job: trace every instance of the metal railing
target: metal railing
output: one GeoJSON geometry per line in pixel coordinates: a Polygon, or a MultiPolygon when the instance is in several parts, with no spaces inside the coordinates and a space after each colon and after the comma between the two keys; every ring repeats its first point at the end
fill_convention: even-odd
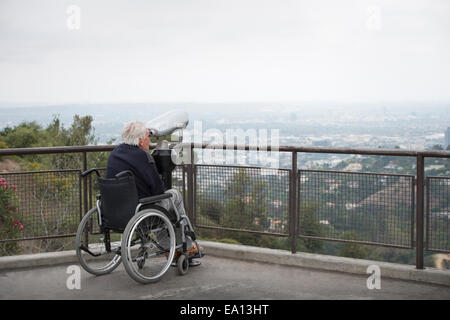
{"type": "MultiPolygon", "coordinates": [[[[296,253],[297,238],[344,242],[401,248],[416,248],[416,268],[424,269],[424,251],[450,252],[449,189],[450,177],[425,177],[424,158],[450,158],[450,151],[419,151],[392,149],[365,149],[281,146],[273,151],[291,154],[291,168],[271,170],[262,167],[195,164],[189,163],[178,167],[174,172],[174,186],[182,189],[186,207],[195,228],[243,232],[291,238],[291,252],[296,253]],[[313,153],[413,157],[416,162],[416,175],[404,175],[384,173],[313,170],[298,170],[298,153],[313,153]]],[[[26,228],[20,235],[12,239],[1,236],[0,243],[21,240],[62,238],[74,236],[79,221],[92,205],[96,192],[95,181],[78,177],[80,172],[88,169],[87,154],[91,152],[108,152],[114,149],[114,145],[101,146],[52,147],[46,148],[1,149],[0,156],[11,156],[77,153],[81,155],[82,164],[80,169],[4,173],[0,175],[16,186],[20,214],[26,228]]],[[[195,150],[209,149],[245,151],[272,151],[270,146],[259,149],[254,146],[183,143],[183,148],[190,150],[192,160],[195,150]]]]}

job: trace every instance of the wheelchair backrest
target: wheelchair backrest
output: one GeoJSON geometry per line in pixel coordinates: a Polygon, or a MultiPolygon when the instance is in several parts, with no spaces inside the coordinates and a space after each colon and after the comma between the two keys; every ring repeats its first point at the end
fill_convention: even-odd
{"type": "Polygon", "coordinates": [[[123,231],[129,221],[135,213],[136,208],[139,199],[134,177],[131,171],[124,171],[109,179],[97,177],[101,196],[101,205],[102,227],[120,231],[123,231]]]}

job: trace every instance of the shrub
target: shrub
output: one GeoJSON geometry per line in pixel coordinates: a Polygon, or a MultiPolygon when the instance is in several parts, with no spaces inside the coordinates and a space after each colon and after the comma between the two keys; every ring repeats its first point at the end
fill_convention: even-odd
{"type": "MultiPolygon", "coordinates": [[[[0,178],[0,234],[2,235],[2,239],[16,239],[22,232],[25,228],[19,220],[18,217],[18,199],[15,191],[16,187],[11,185],[8,185],[5,178],[0,178]]],[[[16,254],[19,253],[20,249],[17,242],[2,242],[0,245],[0,256],[16,254]]]]}

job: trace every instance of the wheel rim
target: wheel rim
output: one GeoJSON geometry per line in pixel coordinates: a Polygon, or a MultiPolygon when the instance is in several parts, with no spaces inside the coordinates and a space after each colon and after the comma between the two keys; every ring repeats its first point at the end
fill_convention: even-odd
{"type": "Polygon", "coordinates": [[[111,252],[106,254],[106,247],[103,241],[105,235],[99,232],[97,213],[98,215],[97,209],[94,208],[84,217],[78,229],[76,241],[76,249],[78,258],[81,265],[86,271],[92,274],[97,275],[108,273],[115,269],[121,261],[121,255],[114,252],[120,251],[120,246],[121,234],[112,232],[110,232],[111,244],[111,252]],[[100,256],[94,257],[80,247],[82,246],[94,254],[101,254],[100,256]]]}
{"type": "Polygon", "coordinates": [[[145,210],[133,224],[131,229],[127,236],[126,249],[127,255],[126,262],[134,274],[145,281],[149,281],[156,280],[163,276],[169,268],[175,252],[175,234],[172,226],[169,220],[163,215],[156,211],[150,210],[145,210]]]}

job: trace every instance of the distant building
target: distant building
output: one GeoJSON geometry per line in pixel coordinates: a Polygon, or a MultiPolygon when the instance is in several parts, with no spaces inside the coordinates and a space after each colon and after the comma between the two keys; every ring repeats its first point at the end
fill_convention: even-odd
{"type": "Polygon", "coordinates": [[[361,171],[362,169],[362,165],[359,163],[350,163],[352,164],[348,164],[343,170],[344,171],[361,171]]]}
{"type": "Polygon", "coordinates": [[[450,127],[448,127],[445,133],[445,139],[443,148],[446,149],[447,149],[447,148],[450,144],[450,127]]]}

